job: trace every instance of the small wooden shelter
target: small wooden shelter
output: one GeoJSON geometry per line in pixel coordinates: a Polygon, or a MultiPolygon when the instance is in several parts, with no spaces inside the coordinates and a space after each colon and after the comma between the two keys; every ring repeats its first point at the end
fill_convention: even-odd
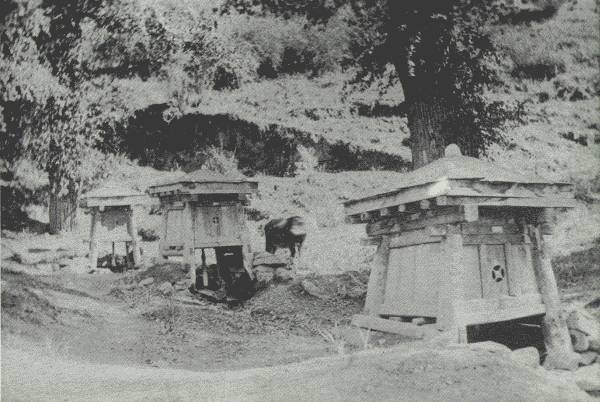
{"type": "Polygon", "coordinates": [[[467,342],[467,326],[511,320],[554,312],[558,307],[558,291],[549,260],[546,235],[551,235],[551,211],[560,208],[569,208],[575,206],[571,184],[552,182],[539,177],[514,172],[500,165],[461,155],[456,144],[447,147],[446,156],[407,174],[394,190],[344,202],[345,214],[352,223],[365,223],[369,243],[378,245],[369,282],[365,311],[368,315],[359,317],[358,321],[370,326],[381,318],[396,317],[394,325],[407,327],[407,332],[414,332],[411,321],[436,323],[437,329],[456,329],[461,340],[467,342]]]}
{"type": "Polygon", "coordinates": [[[91,215],[90,236],[90,249],[89,253],[90,269],[96,269],[98,254],[98,241],[112,242],[113,265],[115,252],[114,242],[125,242],[126,256],[132,253],[134,266],[138,266],[141,262],[141,256],[134,213],[135,206],[147,204],[149,200],[146,194],[115,184],[108,184],[86,194],[79,205],[91,215]]]}
{"type": "Polygon", "coordinates": [[[161,255],[166,258],[170,256],[183,255],[185,264],[190,267],[190,274],[194,287],[196,286],[196,272],[194,260],[195,249],[202,249],[202,285],[207,288],[208,278],[204,249],[214,248],[218,267],[226,267],[233,275],[246,270],[251,276],[250,245],[244,207],[248,202],[248,196],[257,191],[258,183],[241,176],[228,176],[205,170],[198,170],[166,183],[151,186],[148,190],[149,194],[159,198],[163,217],[162,232],[159,246],[161,255]]]}

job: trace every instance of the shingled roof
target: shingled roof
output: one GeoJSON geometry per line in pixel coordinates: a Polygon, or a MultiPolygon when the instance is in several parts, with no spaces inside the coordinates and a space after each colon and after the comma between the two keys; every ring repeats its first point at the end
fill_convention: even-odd
{"type": "Polygon", "coordinates": [[[109,182],[87,193],[81,198],[81,207],[106,206],[119,206],[138,205],[147,203],[149,200],[146,194],[133,189],[120,183],[113,182],[109,182]]]}
{"type": "Polygon", "coordinates": [[[156,195],[168,192],[187,193],[250,193],[255,191],[258,185],[257,181],[251,180],[240,174],[231,174],[227,175],[212,171],[200,169],[176,178],[149,187],[148,192],[153,195],[156,195]]]}
{"type": "MultiPolygon", "coordinates": [[[[447,147],[446,156],[411,172],[407,173],[389,189],[357,199],[344,202],[346,209],[346,214],[353,215],[398,205],[436,198],[442,196],[462,197],[462,201],[469,203],[475,203],[492,202],[483,198],[494,197],[520,199],[524,201],[524,206],[533,204],[530,199],[559,198],[557,202],[547,205],[562,205],[560,200],[572,197],[570,184],[554,182],[536,175],[528,175],[510,169],[500,164],[471,157],[461,155],[455,144],[447,147]],[[545,189],[540,192],[539,187],[545,189]]],[[[572,201],[567,201],[564,206],[571,206],[572,201]]],[[[520,202],[513,199],[512,204],[516,205],[520,202]]]]}

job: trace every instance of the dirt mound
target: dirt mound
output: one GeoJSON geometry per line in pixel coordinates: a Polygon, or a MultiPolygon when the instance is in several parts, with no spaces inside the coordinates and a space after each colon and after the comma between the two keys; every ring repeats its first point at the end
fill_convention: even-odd
{"type": "Polygon", "coordinates": [[[46,292],[60,292],[80,296],[89,297],[89,295],[74,289],[68,289],[46,282],[38,277],[21,272],[17,272],[2,268],[2,277],[1,305],[2,311],[2,328],[10,330],[19,326],[8,320],[14,320],[39,327],[52,323],[61,323],[67,315],[81,315],[78,310],[61,307],[56,305],[46,296],[46,292]]]}
{"type": "Polygon", "coordinates": [[[181,263],[169,261],[170,262],[164,262],[151,266],[134,277],[135,280],[140,281],[151,277],[154,278],[154,283],[159,285],[164,282],[168,282],[174,284],[179,281],[184,280],[189,278],[189,270],[181,263]]]}

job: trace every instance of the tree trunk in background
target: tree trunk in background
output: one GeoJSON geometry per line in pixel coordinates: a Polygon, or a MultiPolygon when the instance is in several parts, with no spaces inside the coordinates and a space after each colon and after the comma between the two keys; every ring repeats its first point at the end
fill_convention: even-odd
{"type": "Polygon", "coordinates": [[[408,126],[410,131],[411,143],[411,148],[414,170],[444,156],[444,150],[447,144],[447,137],[443,127],[444,123],[451,112],[451,107],[448,101],[440,97],[420,97],[407,103],[407,108],[408,126]]]}
{"type": "Polygon", "coordinates": [[[455,107],[452,101],[451,88],[440,83],[448,83],[452,81],[439,76],[432,76],[428,75],[419,77],[414,76],[407,67],[406,59],[400,58],[395,65],[403,88],[407,110],[408,126],[410,133],[413,169],[416,169],[444,156],[445,147],[457,138],[457,133],[449,132],[450,128],[446,123],[448,119],[452,117],[455,107]]]}
{"type": "Polygon", "coordinates": [[[69,186],[69,192],[65,195],[61,195],[59,186],[55,185],[51,185],[51,190],[49,202],[49,223],[50,233],[54,234],[74,230],[77,225],[77,206],[78,196],[77,192],[73,186],[69,186]]]}

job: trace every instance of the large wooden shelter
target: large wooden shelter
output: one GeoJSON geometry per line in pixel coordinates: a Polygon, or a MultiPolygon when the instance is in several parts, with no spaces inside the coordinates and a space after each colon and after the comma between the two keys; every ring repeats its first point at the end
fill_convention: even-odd
{"type": "MultiPolygon", "coordinates": [[[[521,174],[498,164],[463,156],[454,144],[446,150],[446,156],[410,173],[392,190],[345,202],[345,214],[352,223],[365,223],[369,243],[378,245],[369,282],[365,311],[369,318],[359,317],[364,326],[379,322],[379,318],[396,318],[397,326],[405,326],[409,333],[415,329],[408,323],[416,318],[445,330],[456,329],[461,340],[467,341],[467,326],[476,325],[546,314],[551,318],[558,307],[558,291],[549,260],[547,236],[551,234],[552,211],[575,206],[571,184],[552,182],[536,176],[521,174]]],[[[555,327],[563,328],[559,321],[555,327]]]]}
{"type": "Polygon", "coordinates": [[[202,249],[202,285],[207,288],[208,276],[205,258],[205,249],[211,248],[215,250],[217,265],[221,268],[225,268],[235,275],[241,271],[245,271],[251,274],[250,247],[244,207],[248,202],[248,196],[257,191],[258,183],[241,176],[228,176],[205,170],[198,170],[171,181],[152,186],[148,190],[148,194],[159,198],[163,217],[162,230],[159,247],[161,255],[166,258],[170,256],[183,255],[185,264],[190,266],[190,278],[196,288],[196,272],[194,257],[196,249],[202,249]]]}
{"type": "Polygon", "coordinates": [[[98,255],[98,242],[112,242],[112,258],[114,266],[115,250],[115,242],[125,242],[126,256],[129,256],[131,248],[133,263],[137,267],[141,262],[141,256],[134,213],[135,207],[149,203],[148,195],[115,183],[110,183],[86,194],[82,199],[80,205],[91,216],[90,235],[90,249],[89,253],[90,269],[96,268],[98,255]]]}

